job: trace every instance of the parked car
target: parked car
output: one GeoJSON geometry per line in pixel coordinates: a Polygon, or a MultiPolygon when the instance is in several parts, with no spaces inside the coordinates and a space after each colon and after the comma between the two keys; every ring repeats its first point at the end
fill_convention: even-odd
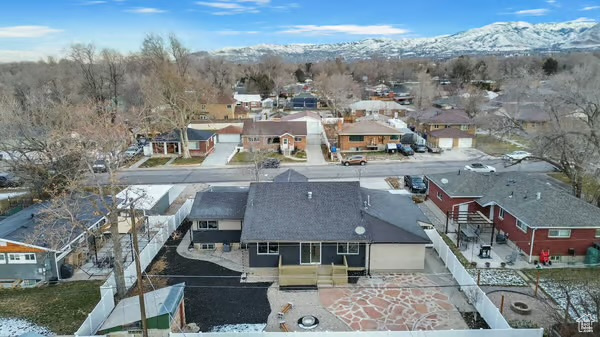
{"type": "Polygon", "coordinates": [[[0,187],[4,188],[7,187],[13,187],[20,186],[21,182],[20,178],[16,176],[12,173],[0,173],[0,187]]]}
{"type": "Polygon", "coordinates": [[[136,156],[141,154],[143,150],[143,148],[139,146],[130,146],[125,152],[125,156],[128,158],[132,158],[136,156]]]}
{"type": "Polygon", "coordinates": [[[279,168],[280,166],[280,160],[279,160],[275,158],[269,158],[264,160],[260,163],[260,167],[263,168],[279,168]]]}
{"type": "Polygon", "coordinates": [[[407,187],[411,192],[416,193],[425,194],[427,190],[427,186],[424,181],[423,178],[424,177],[416,176],[405,175],[404,177],[404,181],[405,187],[407,187]]]}
{"type": "Polygon", "coordinates": [[[363,166],[367,164],[367,160],[366,156],[362,155],[353,155],[343,160],[342,163],[344,166],[355,165],[359,165],[363,166]]]}
{"type": "Polygon", "coordinates": [[[104,173],[108,171],[108,168],[106,160],[96,160],[92,166],[92,168],[93,172],[98,173],[104,173]]]}
{"type": "Polygon", "coordinates": [[[504,155],[503,158],[504,160],[513,161],[522,160],[526,159],[532,155],[531,153],[524,151],[515,151],[504,155]]]}
{"type": "Polygon", "coordinates": [[[397,144],[397,146],[398,152],[406,156],[410,156],[414,155],[414,151],[411,147],[410,145],[401,144],[397,144]]]}
{"type": "Polygon", "coordinates": [[[470,171],[482,173],[485,173],[496,172],[496,170],[494,167],[482,164],[483,163],[473,163],[465,166],[465,170],[470,171]]]}
{"type": "Polygon", "coordinates": [[[417,153],[426,153],[428,150],[427,146],[422,144],[413,144],[412,147],[413,151],[417,153]]]}

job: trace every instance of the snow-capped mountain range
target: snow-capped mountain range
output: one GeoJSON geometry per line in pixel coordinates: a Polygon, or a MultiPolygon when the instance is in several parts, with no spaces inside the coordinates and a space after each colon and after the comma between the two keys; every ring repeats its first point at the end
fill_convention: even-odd
{"type": "Polygon", "coordinates": [[[532,24],[525,22],[500,22],[450,35],[428,38],[404,39],[369,39],[353,42],[329,44],[305,44],[275,45],[265,44],[240,48],[228,48],[208,53],[214,56],[220,56],[235,62],[254,62],[267,53],[277,55],[291,62],[305,62],[342,57],[347,60],[358,60],[376,56],[388,58],[411,57],[446,57],[463,54],[494,54],[527,53],[570,50],[575,49],[600,49],[600,23],[585,21],[568,21],[570,22],[532,24]]]}

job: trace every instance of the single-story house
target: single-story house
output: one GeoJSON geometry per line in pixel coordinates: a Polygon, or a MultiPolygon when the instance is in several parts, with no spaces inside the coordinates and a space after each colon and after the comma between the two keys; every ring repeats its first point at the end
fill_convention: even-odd
{"type": "MultiPolygon", "coordinates": [[[[214,151],[214,147],[217,137],[215,130],[203,130],[191,128],[187,128],[187,134],[189,150],[192,156],[206,156],[214,151]]],[[[182,154],[182,150],[181,135],[179,129],[170,133],[159,136],[153,139],[151,142],[152,155],[182,154]]]]}
{"type": "Polygon", "coordinates": [[[489,174],[483,174],[463,171],[458,173],[434,174],[426,176],[429,186],[428,197],[445,213],[451,218],[463,217],[467,214],[477,214],[488,219],[492,225],[492,232],[489,238],[491,245],[495,240],[495,234],[508,234],[509,243],[525,254],[530,262],[536,260],[542,250],[549,250],[553,260],[559,262],[571,262],[583,260],[589,248],[600,241],[600,208],[575,197],[568,191],[553,186],[535,175],[517,172],[508,172],[489,174]]]}
{"type": "Polygon", "coordinates": [[[249,151],[254,150],[279,150],[283,151],[306,150],[307,125],[306,122],[300,121],[245,121],[242,134],[242,142],[244,149],[249,151]]]}
{"type": "Polygon", "coordinates": [[[456,128],[445,128],[434,130],[429,132],[427,140],[432,146],[441,148],[445,149],[454,148],[470,148],[474,146],[475,139],[475,135],[466,132],[456,128]]]}
{"type": "Polygon", "coordinates": [[[87,247],[93,243],[88,240],[87,232],[97,231],[107,222],[107,212],[104,203],[95,195],[82,195],[74,199],[69,207],[76,211],[77,224],[73,224],[68,216],[49,216],[45,210],[54,206],[49,202],[33,205],[0,221],[0,288],[5,287],[19,286],[24,287],[33,286],[40,282],[63,279],[72,277],[69,268],[62,266],[66,264],[78,265],[85,260],[85,253],[95,249],[87,247]]]}
{"type": "Polygon", "coordinates": [[[344,123],[342,128],[338,133],[338,145],[341,152],[376,151],[383,151],[388,143],[399,143],[402,135],[402,131],[374,121],[362,121],[354,123],[344,123]]]}
{"type": "Polygon", "coordinates": [[[361,188],[359,182],[312,182],[277,179],[281,182],[252,183],[247,191],[233,192],[209,192],[201,197],[204,202],[195,202],[190,216],[199,221],[193,231],[195,239],[200,231],[204,232],[201,249],[219,249],[220,244],[228,243],[227,248],[237,249],[238,236],[243,248],[248,250],[250,270],[259,273],[278,273],[280,285],[346,284],[348,271],[371,273],[424,269],[425,248],[431,242],[422,227],[430,226],[429,221],[409,196],[361,188]],[[321,269],[326,273],[317,279],[317,272],[321,269]],[[208,242],[208,237],[215,242],[208,242]]]}
{"type": "MultiPolygon", "coordinates": [[[[185,283],[181,283],[175,285],[162,288],[144,293],[145,309],[146,319],[149,335],[154,336],[161,336],[168,337],[170,332],[180,332],[186,325],[184,298],[185,283]]],[[[142,326],[139,300],[138,295],[121,300],[115,307],[99,329],[98,335],[118,335],[129,336],[142,330],[142,326]]]]}
{"type": "Polygon", "coordinates": [[[372,100],[362,100],[357,102],[353,103],[349,106],[353,115],[358,117],[362,117],[375,114],[379,114],[393,117],[404,116],[405,112],[410,110],[410,109],[394,101],[372,100]]]}
{"type": "Polygon", "coordinates": [[[282,121],[302,121],[306,122],[308,134],[316,134],[320,135],[323,132],[322,119],[320,115],[314,112],[310,111],[301,111],[303,112],[294,113],[289,115],[283,116],[279,119],[282,121]]]}
{"type": "Polygon", "coordinates": [[[258,94],[240,94],[236,93],[233,98],[236,102],[236,105],[252,110],[254,109],[258,109],[262,107],[262,99],[260,95],[258,94]]]}
{"type": "Polygon", "coordinates": [[[292,169],[289,169],[274,177],[273,182],[308,182],[308,178],[305,176],[292,169]]]}
{"type": "Polygon", "coordinates": [[[217,131],[217,143],[233,143],[237,144],[241,143],[241,135],[243,130],[241,127],[234,125],[230,125],[217,131]]]}
{"type": "Polygon", "coordinates": [[[317,97],[309,93],[305,92],[299,94],[294,96],[291,100],[291,104],[293,109],[317,109],[318,107],[318,103],[319,101],[317,97]]]}
{"type": "Polygon", "coordinates": [[[502,116],[510,118],[517,122],[524,131],[529,132],[543,131],[551,120],[550,114],[544,110],[543,103],[535,104],[527,104],[521,105],[508,103],[504,103],[501,109],[497,112],[502,116]]]}

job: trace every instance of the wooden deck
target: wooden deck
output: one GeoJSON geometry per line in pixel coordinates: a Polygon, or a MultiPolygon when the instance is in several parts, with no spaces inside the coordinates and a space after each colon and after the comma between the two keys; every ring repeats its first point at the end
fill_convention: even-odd
{"type": "Polygon", "coordinates": [[[311,286],[328,287],[342,285],[346,285],[348,282],[348,266],[346,258],[344,256],[344,265],[334,265],[333,263],[330,265],[283,265],[281,257],[279,258],[279,286],[311,286]]]}

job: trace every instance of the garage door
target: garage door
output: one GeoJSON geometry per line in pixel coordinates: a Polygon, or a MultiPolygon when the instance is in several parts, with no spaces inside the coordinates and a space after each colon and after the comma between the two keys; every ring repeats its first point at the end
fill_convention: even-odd
{"type": "Polygon", "coordinates": [[[411,269],[416,270],[424,268],[425,250],[426,249],[424,244],[373,244],[369,253],[370,265],[370,270],[377,272],[390,272],[411,269]]]}
{"type": "Polygon", "coordinates": [[[237,134],[219,134],[218,137],[218,142],[221,143],[240,143],[241,141],[241,135],[237,134]]]}
{"type": "Polygon", "coordinates": [[[472,147],[472,138],[459,138],[458,143],[458,147],[461,148],[468,148],[472,147]]]}
{"type": "Polygon", "coordinates": [[[321,134],[322,130],[321,123],[320,121],[307,121],[307,130],[308,134],[321,134]]]}
{"type": "Polygon", "coordinates": [[[438,146],[441,148],[452,148],[453,146],[453,139],[451,138],[440,138],[439,141],[438,146]]]}

